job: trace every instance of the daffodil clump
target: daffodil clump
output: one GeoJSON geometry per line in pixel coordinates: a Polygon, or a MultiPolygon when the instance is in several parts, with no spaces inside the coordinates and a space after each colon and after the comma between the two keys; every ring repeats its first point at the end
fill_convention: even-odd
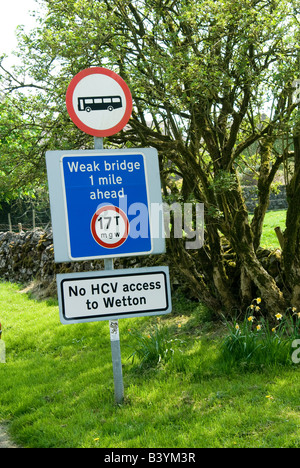
{"type": "Polygon", "coordinates": [[[250,363],[262,365],[269,364],[291,364],[292,344],[294,340],[300,338],[300,312],[294,307],[290,307],[284,314],[278,313],[274,315],[272,323],[264,317],[261,298],[255,298],[247,309],[245,318],[240,321],[237,320],[232,323],[226,322],[229,332],[223,341],[221,350],[223,358],[246,365],[250,363]]]}

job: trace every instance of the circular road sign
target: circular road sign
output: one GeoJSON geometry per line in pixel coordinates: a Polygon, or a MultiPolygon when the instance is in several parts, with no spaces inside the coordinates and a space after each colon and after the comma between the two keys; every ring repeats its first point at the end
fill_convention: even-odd
{"type": "Polygon", "coordinates": [[[98,137],[102,137],[114,135],[124,128],[130,118],[132,111],[132,98],[130,90],[124,80],[114,72],[105,68],[99,67],[93,67],[81,71],[74,77],[69,85],[66,96],[66,103],[68,112],[72,120],[78,128],[88,134],[98,137]]]}
{"type": "Polygon", "coordinates": [[[113,249],[119,247],[127,240],[129,233],[129,221],[125,213],[118,207],[111,205],[107,205],[97,210],[95,214],[93,215],[91,223],[91,230],[94,240],[103,247],[109,249],[113,249]]]}

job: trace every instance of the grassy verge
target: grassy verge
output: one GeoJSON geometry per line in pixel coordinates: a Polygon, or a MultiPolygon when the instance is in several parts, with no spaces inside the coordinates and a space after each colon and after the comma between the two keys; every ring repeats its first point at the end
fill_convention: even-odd
{"type": "Polygon", "coordinates": [[[285,209],[280,211],[274,211],[266,213],[263,228],[263,232],[261,240],[261,246],[265,248],[275,249],[280,247],[274,228],[278,226],[284,231],[285,229],[286,213],[285,209]]]}
{"type": "Polygon", "coordinates": [[[174,298],[174,313],[160,321],[174,340],[173,357],[155,367],[140,368],[140,359],[128,360],[135,342],[132,330],[147,331],[156,319],[143,318],[120,321],[120,327],[125,393],[124,405],[117,406],[114,402],[113,382],[108,323],[104,322],[63,326],[59,323],[58,308],[55,302],[38,302],[19,292],[18,286],[0,283],[0,318],[7,350],[7,364],[0,364],[0,421],[7,422],[14,440],[24,447],[45,448],[79,447],[131,448],[146,447],[157,448],[190,447],[300,447],[299,394],[300,390],[299,367],[270,366],[247,370],[243,366],[230,368],[220,358],[220,340],[225,330],[210,323],[208,314],[202,307],[178,297],[174,298]]]}

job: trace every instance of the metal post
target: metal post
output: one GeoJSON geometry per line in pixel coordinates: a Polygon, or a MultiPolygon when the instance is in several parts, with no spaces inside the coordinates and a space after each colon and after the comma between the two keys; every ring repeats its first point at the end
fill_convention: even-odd
{"type": "Polygon", "coordinates": [[[115,400],[117,404],[121,404],[124,399],[124,390],[122,370],[121,354],[120,345],[119,331],[118,320],[109,320],[112,357],[113,368],[114,382],[115,400]]]}
{"type": "MultiPolygon", "coordinates": [[[[122,370],[121,353],[120,345],[119,328],[118,320],[110,320],[109,323],[110,333],[111,347],[112,357],[113,371],[114,381],[115,399],[117,404],[121,404],[124,399],[124,390],[122,370]]],[[[104,259],[104,270],[114,270],[114,259],[104,259]]],[[[103,149],[103,138],[94,137],[94,145],[95,149],[103,149]]]]}
{"type": "Polygon", "coordinates": [[[103,138],[101,137],[94,137],[94,148],[97,149],[103,149],[103,138]]]}
{"type": "MultiPolygon", "coordinates": [[[[113,369],[114,383],[115,395],[115,399],[117,404],[121,404],[124,399],[124,390],[122,369],[121,352],[120,346],[119,327],[118,320],[109,320],[110,334],[111,346],[113,369]]],[[[105,259],[105,270],[113,270],[113,259],[105,259]]]]}

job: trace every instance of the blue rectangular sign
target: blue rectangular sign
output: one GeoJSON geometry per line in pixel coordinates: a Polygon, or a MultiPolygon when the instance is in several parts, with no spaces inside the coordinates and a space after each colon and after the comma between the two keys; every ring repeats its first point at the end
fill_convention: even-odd
{"type": "Polygon", "coordinates": [[[151,204],[158,207],[162,203],[158,159],[156,150],[151,149],[133,150],[99,150],[48,152],[46,156],[54,241],[55,261],[71,261],[141,255],[164,252],[165,248],[164,236],[156,235],[163,223],[162,219],[152,219],[158,216],[151,216],[151,204]]]}
{"type": "Polygon", "coordinates": [[[94,257],[110,254],[117,256],[129,253],[151,253],[152,248],[149,227],[149,209],[145,163],[143,154],[132,154],[125,157],[117,154],[106,156],[63,156],[62,161],[62,167],[64,182],[70,252],[71,258],[94,257]],[[138,223],[136,217],[139,211],[138,223]]]}

